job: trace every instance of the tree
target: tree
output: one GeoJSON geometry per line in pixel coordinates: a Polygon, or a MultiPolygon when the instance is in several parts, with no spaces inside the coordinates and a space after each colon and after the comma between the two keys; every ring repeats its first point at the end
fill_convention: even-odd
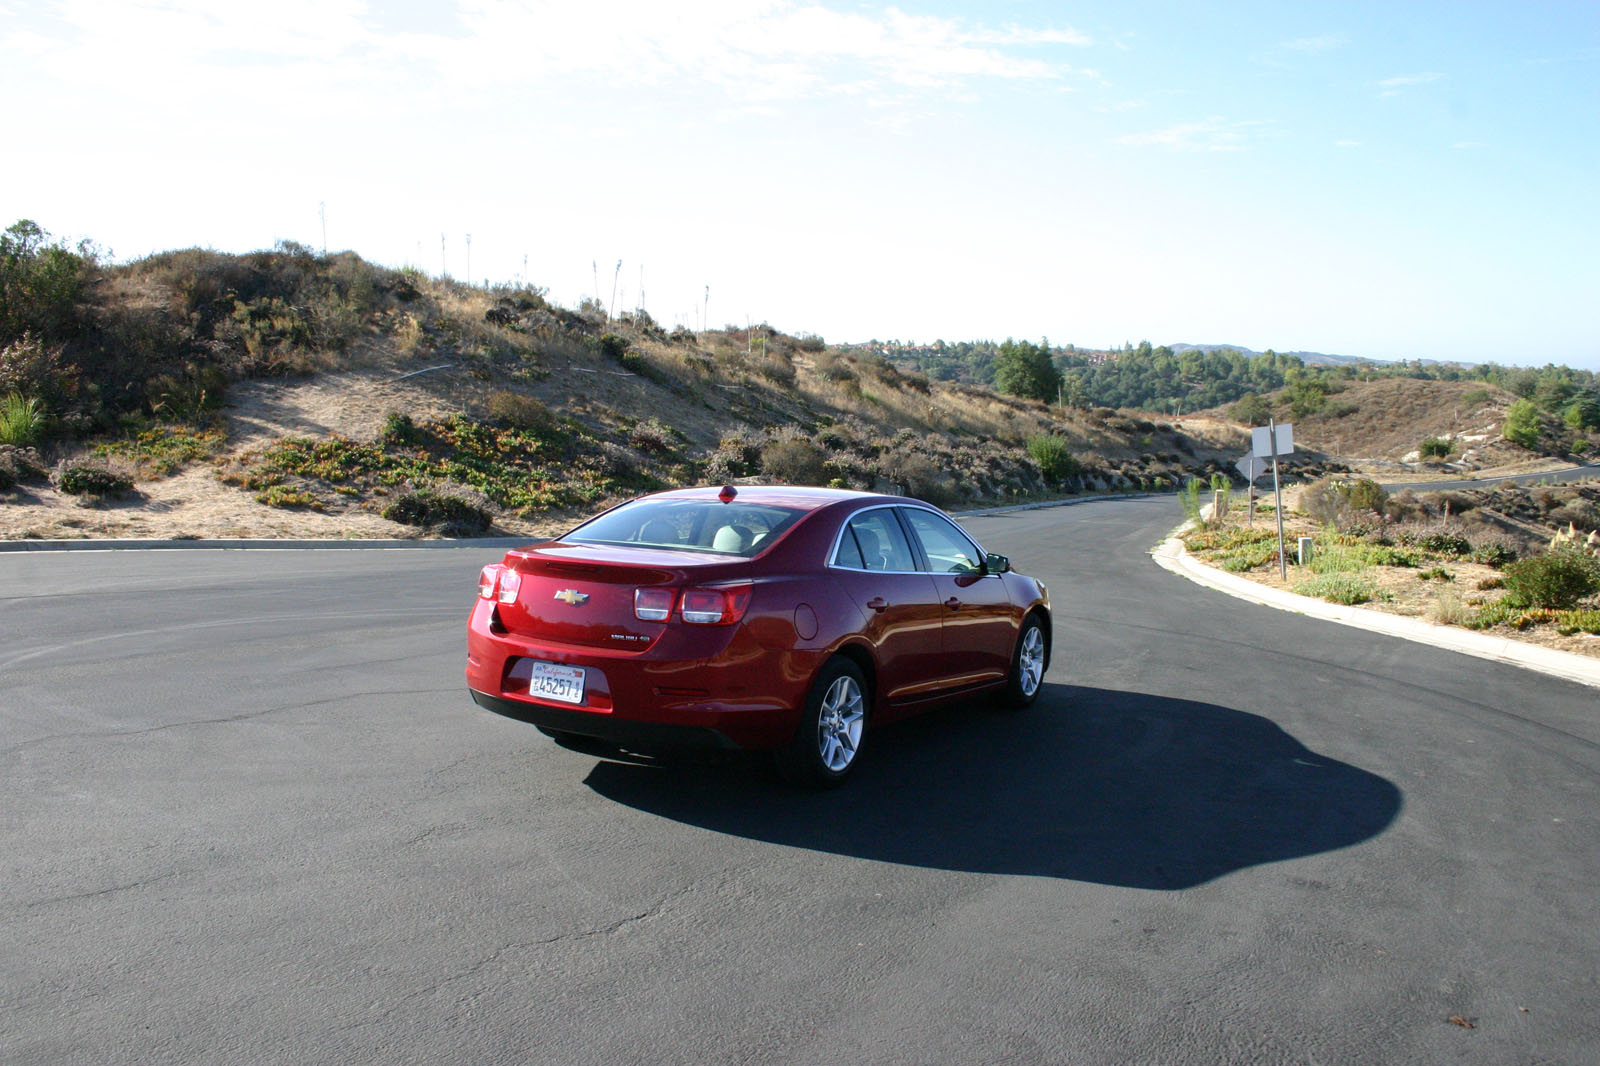
{"type": "Polygon", "coordinates": [[[58,243],[49,243],[49,234],[32,221],[23,218],[0,234],[0,346],[30,331],[47,340],[65,339],[77,324],[77,310],[92,262],[92,252],[85,242],[76,254],[58,243]]]}
{"type": "Polygon", "coordinates": [[[1567,408],[1564,418],[1569,426],[1580,431],[1600,429],[1600,400],[1593,396],[1585,396],[1579,398],[1567,408]]]}
{"type": "Polygon", "coordinates": [[[1270,404],[1256,393],[1248,393],[1229,409],[1230,416],[1240,422],[1250,426],[1267,425],[1273,411],[1270,404]]]}
{"type": "Polygon", "coordinates": [[[995,371],[994,382],[999,391],[1053,403],[1057,398],[1061,377],[1050,356],[1048,348],[1025,341],[1014,341],[1008,338],[1000,347],[994,363],[995,371]]]}
{"type": "Polygon", "coordinates": [[[1530,399],[1519,399],[1509,408],[1503,429],[1503,435],[1507,440],[1531,450],[1537,447],[1540,427],[1537,407],[1530,399]]]}

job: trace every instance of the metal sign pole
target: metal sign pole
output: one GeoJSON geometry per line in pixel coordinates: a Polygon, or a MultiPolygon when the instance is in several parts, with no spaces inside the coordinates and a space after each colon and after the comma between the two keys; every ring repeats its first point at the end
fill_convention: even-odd
{"type": "Polygon", "coordinates": [[[1282,506],[1277,453],[1277,430],[1274,419],[1269,418],[1269,437],[1272,455],[1272,459],[1277,530],[1278,553],[1280,564],[1280,577],[1286,581],[1287,577],[1287,567],[1285,553],[1282,506]]]}

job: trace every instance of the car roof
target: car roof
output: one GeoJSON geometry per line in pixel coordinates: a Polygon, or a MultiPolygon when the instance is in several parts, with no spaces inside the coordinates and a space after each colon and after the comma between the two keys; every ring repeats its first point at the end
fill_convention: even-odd
{"type": "MultiPolygon", "coordinates": [[[[762,504],[809,511],[846,501],[856,500],[889,503],[907,503],[916,502],[902,497],[860,491],[804,486],[778,485],[734,485],[734,502],[762,504]]],[[[723,486],[671,490],[650,495],[643,499],[719,500],[723,486]]]]}

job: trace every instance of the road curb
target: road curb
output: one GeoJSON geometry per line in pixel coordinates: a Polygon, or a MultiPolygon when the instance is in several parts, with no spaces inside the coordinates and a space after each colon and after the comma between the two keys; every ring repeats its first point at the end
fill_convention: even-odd
{"type": "Polygon", "coordinates": [[[1194,558],[1176,536],[1171,536],[1151,552],[1158,565],[1198,584],[1250,602],[1495,661],[1508,663],[1600,689],[1600,661],[1581,655],[1395,615],[1331,603],[1253,582],[1207,565],[1194,558]]]}

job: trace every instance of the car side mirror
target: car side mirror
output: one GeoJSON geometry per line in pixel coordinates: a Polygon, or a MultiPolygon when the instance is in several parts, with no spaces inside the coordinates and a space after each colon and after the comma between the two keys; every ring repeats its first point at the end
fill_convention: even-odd
{"type": "Polygon", "coordinates": [[[1011,565],[1008,557],[994,553],[987,553],[985,563],[985,572],[989,574],[1003,574],[1011,571],[1011,565]]]}

